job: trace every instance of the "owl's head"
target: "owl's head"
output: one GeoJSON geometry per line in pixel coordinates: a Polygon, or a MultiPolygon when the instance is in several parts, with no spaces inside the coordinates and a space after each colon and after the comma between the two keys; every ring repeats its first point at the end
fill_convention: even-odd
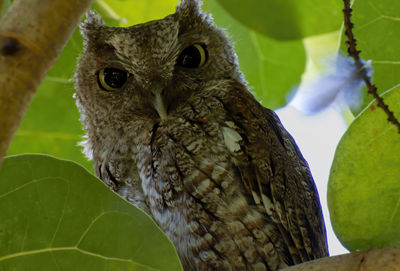
{"type": "Polygon", "coordinates": [[[99,126],[110,125],[115,125],[114,130],[138,120],[145,121],[163,120],[181,106],[185,106],[185,102],[195,96],[202,97],[205,85],[217,80],[233,79],[243,81],[232,45],[222,30],[215,26],[210,15],[201,11],[199,0],[182,0],[178,5],[175,13],[168,16],[163,19],[123,28],[106,26],[101,19],[92,13],[87,14],[87,19],[81,26],[81,31],[84,38],[84,52],[80,59],[75,75],[77,104],[82,114],[84,123],[87,129],[99,129],[99,126]]]}

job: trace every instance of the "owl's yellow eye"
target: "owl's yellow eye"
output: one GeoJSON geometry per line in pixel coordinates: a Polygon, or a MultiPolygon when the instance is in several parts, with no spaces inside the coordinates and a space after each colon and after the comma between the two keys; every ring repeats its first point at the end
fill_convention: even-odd
{"type": "Polygon", "coordinates": [[[206,63],[208,56],[207,51],[205,45],[201,44],[194,44],[190,46],[189,46],[182,51],[177,60],[177,65],[188,68],[198,68],[202,66],[206,63]]]}
{"type": "Polygon", "coordinates": [[[127,80],[128,76],[128,72],[119,69],[113,68],[104,68],[99,71],[97,75],[98,75],[98,83],[101,89],[105,90],[106,91],[114,91],[120,89],[124,85],[127,80]]]}

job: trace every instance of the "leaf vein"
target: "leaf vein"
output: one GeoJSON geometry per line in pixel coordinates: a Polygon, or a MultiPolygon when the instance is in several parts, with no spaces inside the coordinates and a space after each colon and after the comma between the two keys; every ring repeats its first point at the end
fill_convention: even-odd
{"type": "Polygon", "coordinates": [[[1,199],[11,194],[28,186],[44,180],[50,179],[54,179],[51,177],[45,177],[43,178],[35,179],[31,181],[27,182],[22,185],[17,187],[12,190],[9,191],[5,193],[0,195],[0,199],[1,199]]]}
{"type": "Polygon", "coordinates": [[[32,255],[43,253],[61,251],[77,251],[83,254],[103,259],[107,261],[117,261],[130,263],[147,268],[148,269],[155,270],[159,270],[144,264],[138,263],[131,259],[126,259],[114,257],[105,256],[100,254],[84,250],[74,246],[70,247],[63,247],[51,248],[35,249],[37,250],[24,251],[11,254],[0,257],[0,262],[3,261],[14,258],[32,255]]]}
{"type": "Polygon", "coordinates": [[[52,246],[55,238],[57,234],[61,224],[61,222],[63,219],[65,214],[66,206],[67,201],[69,196],[70,190],[70,184],[71,183],[67,182],[67,186],[68,188],[67,193],[65,197],[63,206],[62,213],[59,220],[57,224],[57,226],[50,243],[50,246],[52,246]]]}

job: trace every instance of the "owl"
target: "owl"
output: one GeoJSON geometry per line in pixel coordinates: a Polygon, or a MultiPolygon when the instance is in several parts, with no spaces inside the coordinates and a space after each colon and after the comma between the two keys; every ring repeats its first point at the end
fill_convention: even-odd
{"type": "Polygon", "coordinates": [[[173,242],[185,270],[275,270],[328,255],[325,228],[317,191],[307,164],[295,143],[274,112],[264,107],[253,97],[239,68],[237,58],[231,43],[223,31],[214,24],[211,16],[201,10],[201,4],[196,0],[181,0],[174,13],[162,19],[124,28],[107,26],[92,12],[80,27],[84,40],[84,50],[75,73],[76,101],[87,136],[83,150],[93,161],[96,175],[113,190],[149,215],[173,242]]]}

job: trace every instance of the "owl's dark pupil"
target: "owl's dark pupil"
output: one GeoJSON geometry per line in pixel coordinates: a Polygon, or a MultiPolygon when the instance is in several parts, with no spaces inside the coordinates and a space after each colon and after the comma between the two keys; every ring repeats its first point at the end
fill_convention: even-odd
{"type": "Polygon", "coordinates": [[[114,88],[120,88],[123,86],[127,79],[127,74],[125,71],[113,68],[105,68],[104,70],[103,77],[104,81],[109,87],[114,88]]]}
{"type": "Polygon", "coordinates": [[[177,60],[177,64],[180,66],[188,68],[196,68],[200,66],[201,60],[201,55],[198,49],[194,46],[190,46],[186,48],[185,48],[180,55],[177,60]]]}

